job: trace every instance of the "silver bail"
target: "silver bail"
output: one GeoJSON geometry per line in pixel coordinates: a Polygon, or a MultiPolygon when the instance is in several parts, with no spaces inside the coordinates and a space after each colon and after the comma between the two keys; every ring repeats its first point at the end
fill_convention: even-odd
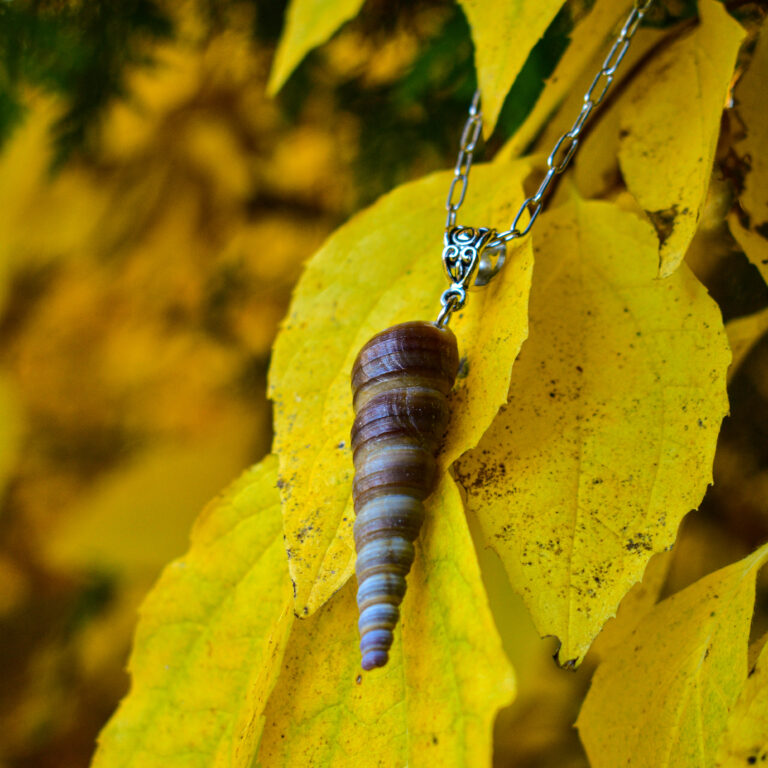
{"type": "Polygon", "coordinates": [[[441,296],[442,309],[436,321],[437,327],[446,327],[449,321],[451,314],[462,308],[466,300],[466,291],[473,287],[481,287],[487,285],[503,266],[506,254],[506,247],[504,241],[495,239],[497,233],[495,229],[466,227],[457,226],[447,230],[444,235],[443,262],[451,285],[441,296]]]}
{"type": "Polygon", "coordinates": [[[448,277],[453,286],[460,287],[466,290],[472,287],[482,287],[488,284],[503,266],[506,254],[506,248],[503,241],[493,241],[497,233],[493,228],[457,226],[446,231],[444,236],[443,261],[448,277]]]}
{"type": "MultiPolygon", "coordinates": [[[[505,263],[506,255],[506,243],[502,240],[490,239],[480,253],[477,273],[473,285],[474,287],[479,288],[486,286],[499,272],[505,263]]],[[[496,233],[494,230],[494,239],[496,233]]]]}

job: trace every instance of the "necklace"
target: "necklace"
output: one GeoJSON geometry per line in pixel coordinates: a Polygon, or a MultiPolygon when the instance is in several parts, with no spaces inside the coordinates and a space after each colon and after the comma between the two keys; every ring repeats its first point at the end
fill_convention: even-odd
{"type": "Polygon", "coordinates": [[[485,286],[503,266],[508,242],[528,235],[543,207],[546,196],[556,176],[564,173],[576,150],[584,128],[594,109],[604,100],[633,37],[653,0],[636,0],[601,67],[584,96],[580,112],[571,127],[559,137],[547,159],[547,170],[536,192],[522,202],[508,230],[456,225],[457,215],[466,195],[471,167],[482,129],[481,94],[475,91],[461,136],[459,151],[446,201],[446,217],[442,258],[450,284],[441,297],[441,309],[435,322],[414,321],[396,325],[374,336],[359,352],[351,372],[355,418],[351,433],[355,472],[353,490],[355,514],[354,530],[362,669],[369,670],[386,664],[406,587],[406,578],[414,558],[414,545],[424,518],[423,502],[435,488],[437,452],[449,419],[448,396],[457,375],[459,358],[456,339],[448,325],[452,315],[465,305],[469,288],[485,286]]]}

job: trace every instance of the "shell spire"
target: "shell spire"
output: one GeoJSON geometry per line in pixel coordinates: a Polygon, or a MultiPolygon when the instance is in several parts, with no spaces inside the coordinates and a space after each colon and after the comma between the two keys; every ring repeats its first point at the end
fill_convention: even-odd
{"type": "Polygon", "coordinates": [[[432,492],[435,482],[436,454],[448,422],[449,411],[446,397],[452,388],[458,369],[458,354],[455,336],[450,330],[427,322],[410,322],[394,326],[373,337],[358,353],[352,372],[355,418],[351,434],[355,471],[353,490],[355,513],[354,536],[356,545],[360,642],[363,670],[385,666],[406,587],[406,578],[414,558],[414,543],[424,519],[423,500],[432,492]]]}

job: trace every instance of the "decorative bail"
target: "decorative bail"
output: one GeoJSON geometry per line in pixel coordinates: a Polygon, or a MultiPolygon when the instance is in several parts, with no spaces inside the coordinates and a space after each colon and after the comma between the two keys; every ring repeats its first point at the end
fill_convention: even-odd
{"type": "Polygon", "coordinates": [[[451,314],[464,306],[467,290],[473,287],[482,287],[488,284],[504,264],[506,249],[504,242],[495,239],[497,231],[493,228],[457,226],[446,231],[444,236],[443,261],[451,285],[441,296],[442,310],[435,324],[441,327],[446,326],[451,314]]]}

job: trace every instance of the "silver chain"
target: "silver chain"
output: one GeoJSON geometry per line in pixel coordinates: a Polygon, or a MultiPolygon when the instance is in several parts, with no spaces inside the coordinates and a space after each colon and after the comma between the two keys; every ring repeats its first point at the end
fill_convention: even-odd
{"type": "Polygon", "coordinates": [[[473,157],[482,129],[482,113],[480,109],[481,92],[478,88],[474,94],[469,110],[469,114],[461,135],[459,151],[454,169],[454,176],[450,184],[446,202],[447,217],[445,226],[446,232],[455,226],[457,213],[463,202],[466,194],[473,157]],[[458,200],[453,201],[458,186],[459,192],[458,200]]]}
{"type": "MultiPolygon", "coordinates": [[[[614,79],[615,73],[627,53],[630,43],[653,0],[634,0],[634,4],[602,65],[583,98],[581,110],[571,127],[559,137],[547,159],[547,170],[535,193],[522,202],[508,230],[494,234],[487,242],[487,247],[497,247],[514,239],[523,237],[529,233],[543,206],[545,197],[555,177],[564,172],[574,155],[586,123],[594,109],[603,101],[614,79]]],[[[458,212],[466,196],[473,157],[482,129],[481,93],[478,89],[474,94],[461,136],[460,147],[446,201],[447,216],[445,225],[446,247],[451,233],[457,229],[456,220],[458,212]]],[[[440,326],[446,325],[451,314],[462,307],[465,301],[465,295],[461,289],[468,286],[452,284],[441,297],[442,309],[437,321],[440,326]]],[[[480,258],[483,251],[479,249],[476,258],[480,258]]],[[[470,228],[457,228],[464,231],[470,228]]]]}

